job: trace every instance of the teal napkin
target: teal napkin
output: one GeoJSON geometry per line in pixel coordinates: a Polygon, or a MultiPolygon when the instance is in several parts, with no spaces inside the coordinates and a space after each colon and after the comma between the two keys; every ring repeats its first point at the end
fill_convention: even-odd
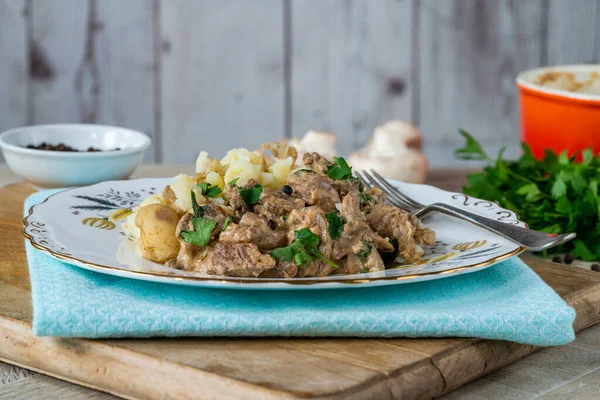
{"type": "MultiPolygon", "coordinates": [[[[292,291],[255,291],[207,289],[148,282],[117,277],[89,271],[63,263],[34,248],[27,242],[26,247],[32,289],[34,334],[41,336],[104,338],[114,337],[192,336],[315,336],[382,337],[476,337],[505,340],[543,346],[566,344],[574,339],[573,323],[576,313],[523,262],[515,258],[478,272],[431,281],[383,287],[357,289],[292,291]]],[[[47,191],[33,194],[25,201],[25,210],[42,201],[53,192],[47,191]]]]}

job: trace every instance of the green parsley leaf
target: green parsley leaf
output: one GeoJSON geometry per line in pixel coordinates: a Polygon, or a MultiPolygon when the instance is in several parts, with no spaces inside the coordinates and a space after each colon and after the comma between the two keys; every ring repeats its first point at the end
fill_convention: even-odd
{"type": "Polygon", "coordinates": [[[240,178],[241,177],[239,177],[234,179],[227,184],[230,186],[235,186],[237,182],[240,178]]]}
{"type": "Polygon", "coordinates": [[[227,216],[224,222],[223,226],[222,231],[225,231],[227,228],[230,222],[232,222],[232,220],[231,216],[227,216]]]}
{"type": "Polygon", "coordinates": [[[270,255],[277,260],[292,261],[298,266],[305,266],[311,261],[315,259],[319,259],[329,264],[334,268],[339,268],[339,266],[329,259],[323,256],[318,249],[318,245],[320,241],[319,237],[306,228],[295,231],[295,240],[288,246],[275,249],[270,252],[270,255]]]}
{"type": "Polygon", "coordinates": [[[328,166],[325,173],[332,179],[336,180],[349,179],[352,177],[352,172],[351,168],[347,163],[345,159],[341,157],[334,157],[334,161],[332,165],[328,166]]]}
{"type": "Polygon", "coordinates": [[[257,184],[251,188],[245,189],[239,189],[240,196],[244,202],[248,205],[252,205],[257,204],[259,200],[263,190],[262,186],[259,184],[257,184]]]}
{"type": "Polygon", "coordinates": [[[212,198],[218,197],[217,196],[222,193],[222,190],[217,186],[213,186],[207,182],[203,182],[197,185],[195,186],[201,189],[202,196],[203,195],[207,197],[212,198]]]}
{"type": "Polygon", "coordinates": [[[191,221],[194,227],[195,231],[181,231],[182,238],[187,242],[201,247],[207,246],[211,240],[212,232],[217,224],[215,220],[203,217],[199,218],[192,218],[191,221]]]}
{"type": "Polygon", "coordinates": [[[335,239],[339,238],[343,230],[343,222],[338,212],[335,211],[330,213],[326,214],[326,218],[328,222],[328,228],[330,237],[335,240],[335,239]]]}
{"type": "Polygon", "coordinates": [[[480,144],[467,132],[464,130],[460,129],[459,132],[466,140],[465,147],[456,150],[454,154],[457,159],[466,160],[475,160],[492,161],[482,148],[480,144]]]}
{"type": "Polygon", "coordinates": [[[203,216],[204,215],[204,211],[203,207],[199,206],[197,202],[195,192],[191,190],[191,198],[193,213],[193,218],[198,218],[203,216]]]}
{"type": "Polygon", "coordinates": [[[366,262],[366,261],[371,253],[373,247],[370,243],[364,240],[363,239],[360,252],[356,254],[356,255],[364,266],[366,262]]]}
{"type": "Polygon", "coordinates": [[[312,170],[304,168],[305,169],[300,169],[294,172],[295,173],[293,174],[298,176],[303,174],[304,173],[309,173],[316,174],[316,172],[312,170]]]}

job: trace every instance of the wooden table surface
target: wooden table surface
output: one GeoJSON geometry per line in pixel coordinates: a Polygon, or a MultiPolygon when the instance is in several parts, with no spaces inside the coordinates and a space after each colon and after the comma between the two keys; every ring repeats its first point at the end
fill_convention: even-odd
{"type": "MultiPolygon", "coordinates": [[[[476,399],[483,398],[506,399],[531,399],[535,398],[554,399],[570,398],[581,399],[596,398],[600,385],[600,324],[580,332],[574,342],[566,346],[547,348],[464,386],[457,390],[446,395],[443,399],[476,399]]],[[[0,398],[27,399],[111,399],[115,397],[0,362],[0,398]]],[[[432,172],[430,180],[432,184],[453,190],[458,190],[464,178],[464,171],[432,172]]],[[[134,176],[171,176],[178,172],[191,170],[191,167],[146,165],[139,168],[134,176]]],[[[12,182],[18,181],[5,166],[0,165],[0,186],[12,182]]]]}

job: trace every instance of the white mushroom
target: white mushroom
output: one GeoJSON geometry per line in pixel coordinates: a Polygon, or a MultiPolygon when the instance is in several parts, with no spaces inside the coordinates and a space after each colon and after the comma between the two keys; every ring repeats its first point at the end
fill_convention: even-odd
{"type": "Polygon", "coordinates": [[[350,155],[347,162],[357,171],[374,169],[384,177],[412,183],[423,183],[427,177],[428,163],[421,150],[422,146],[422,137],[418,128],[411,124],[401,121],[391,121],[375,129],[374,134],[367,146],[350,155]]]}
{"type": "Polygon", "coordinates": [[[310,130],[301,138],[293,138],[289,140],[289,145],[295,147],[298,153],[298,159],[297,163],[301,165],[303,154],[309,152],[318,152],[325,157],[331,160],[336,154],[335,148],[336,136],[332,133],[310,130]]]}

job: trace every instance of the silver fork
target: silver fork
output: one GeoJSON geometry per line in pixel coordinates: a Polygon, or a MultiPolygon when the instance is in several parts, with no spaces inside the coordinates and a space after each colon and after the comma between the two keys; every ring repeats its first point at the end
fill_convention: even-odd
{"type": "Polygon", "coordinates": [[[374,186],[384,192],[387,196],[387,200],[393,205],[409,212],[417,217],[422,218],[433,212],[438,212],[462,219],[501,236],[511,241],[528,250],[539,251],[557,246],[570,240],[576,237],[576,233],[558,234],[553,234],[541,232],[508,224],[487,218],[444,203],[435,203],[428,205],[421,204],[400,191],[388,182],[380,175],[375,171],[371,169],[371,173],[363,170],[366,180],[359,172],[354,173],[368,189],[374,186]]]}

